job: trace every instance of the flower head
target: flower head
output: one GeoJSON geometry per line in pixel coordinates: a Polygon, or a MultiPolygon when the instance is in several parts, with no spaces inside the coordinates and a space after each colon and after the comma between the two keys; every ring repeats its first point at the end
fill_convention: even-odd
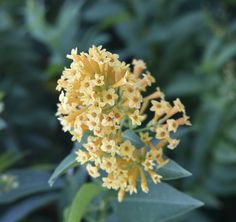
{"type": "Polygon", "coordinates": [[[156,169],[164,165],[168,161],[163,158],[163,151],[165,147],[173,149],[179,144],[179,140],[171,138],[172,133],[176,132],[179,126],[184,125],[190,125],[189,118],[185,113],[185,108],[179,99],[175,100],[173,106],[169,102],[165,100],[164,94],[158,87],[154,93],[143,98],[142,93],[149,86],[155,82],[155,78],[146,69],[146,64],[141,60],[133,60],[133,69],[130,64],[120,61],[118,55],[110,53],[101,47],[92,46],[87,53],[81,52],[79,55],[77,49],[72,49],[71,54],[67,56],[72,62],[69,68],[65,68],[60,79],[58,81],[57,90],[60,92],[57,115],[63,127],[63,131],[68,131],[72,136],[72,141],[80,141],[85,133],[90,133],[84,146],[76,151],[76,160],[81,164],[85,164],[88,172],[90,176],[96,178],[102,176],[103,186],[109,189],[118,190],[118,200],[122,201],[127,192],[131,194],[137,193],[137,180],[141,179],[141,189],[146,193],[149,189],[146,177],[148,174],[154,183],[159,183],[162,177],[157,173],[156,169]],[[130,141],[122,137],[123,129],[128,128],[133,130],[141,131],[139,135],[144,145],[141,149],[137,147],[130,141]],[[145,117],[144,111],[149,107],[154,114],[150,122],[142,129],[145,117]],[[175,119],[176,113],[183,113],[182,117],[175,119]],[[154,136],[158,139],[158,143],[154,145],[153,140],[154,136]],[[106,172],[101,175],[101,171],[106,172]]]}

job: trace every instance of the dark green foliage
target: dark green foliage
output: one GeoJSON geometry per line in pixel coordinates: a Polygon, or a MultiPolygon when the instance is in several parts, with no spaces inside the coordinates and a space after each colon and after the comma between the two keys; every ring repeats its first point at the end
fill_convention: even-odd
{"type": "Polygon", "coordinates": [[[162,183],[158,185],[152,185],[149,193],[147,194],[141,192],[132,198],[128,197],[124,200],[124,202],[120,204],[115,201],[115,211],[118,216],[120,222],[125,221],[130,221],[151,222],[158,221],[162,222],[170,220],[177,217],[202,205],[202,203],[174,189],[165,183],[162,183]]]}
{"type": "MultiPolygon", "coordinates": [[[[0,104],[4,102],[4,109],[0,114],[0,176],[13,173],[23,175],[18,178],[23,181],[18,187],[0,195],[0,222],[23,221],[65,221],[70,211],[70,206],[79,188],[88,179],[84,168],[70,169],[74,162],[67,162],[52,178],[51,183],[63,173],[63,176],[51,189],[46,182],[50,174],[60,161],[72,151],[72,145],[69,134],[63,133],[55,115],[58,95],[55,91],[56,81],[62,70],[67,65],[66,54],[77,45],[79,50],[86,50],[93,44],[103,44],[107,49],[120,54],[121,58],[129,61],[134,57],[146,60],[149,70],[156,76],[158,85],[167,93],[168,100],[179,96],[183,101],[192,120],[193,127],[180,130],[179,135],[181,142],[171,158],[188,170],[188,172],[179,166],[172,167],[175,162],[171,162],[160,170],[168,178],[188,176],[190,171],[192,176],[173,183],[182,191],[189,193],[206,204],[201,209],[180,219],[187,222],[198,221],[235,221],[236,181],[236,55],[236,4],[234,0],[199,1],[177,0],[173,1],[155,0],[92,0],[88,1],[62,0],[53,1],[33,0],[0,0],[0,104]],[[24,179],[32,181],[23,193],[17,189],[24,189],[24,179]]],[[[93,222],[93,218],[104,218],[104,209],[107,209],[106,194],[100,194],[93,201],[85,215],[86,220],[93,222]]],[[[109,221],[116,221],[115,215],[109,215],[109,221]]],[[[121,221],[129,220],[121,213],[121,221]]],[[[142,146],[136,137],[133,142],[142,146]]],[[[122,204],[116,210],[122,213],[122,204]]],[[[157,189],[151,192],[158,194],[157,189]]],[[[125,137],[130,137],[129,132],[125,137]]]]}

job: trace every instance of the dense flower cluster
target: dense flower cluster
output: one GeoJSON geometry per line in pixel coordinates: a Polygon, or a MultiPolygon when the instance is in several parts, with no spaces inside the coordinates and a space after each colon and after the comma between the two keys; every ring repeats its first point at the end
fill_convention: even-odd
{"type": "Polygon", "coordinates": [[[118,200],[122,201],[126,192],[133,193],[137,193],[137,180],[141,178],[141,188],[144,192],[148,192],[148,186],[146,178],[147,173],[155,183],[159,183],[161,179],[161,175],[156,172],[156,168],[161,166],[166,162],[163,158],[163,149],[166,145],[169,149],[173,149],[178,145],[179,140],[171,138],[171,133],[176,131],[179,125],[190,124],[183,105],[177,98],[172,105],[164,99],[164,95],[158,87],[155,92],[145,97],[140,94],[156,80],[153,77],[146,69],[145,63],[141,60],[133,60],[133,69],[130,65],[120,61],[118,55],[110,53],[100,46],[98,48],[94,46],[90,48],[88,53],[83,53],[77,54],[77,49],[73,49],[68,58],[72,60],[70,68],[66,68],[58,82],[57,90],[61,91],[59,100],[57,116],[63,126],[63,131],[69,131],[72,135],[72,140],[79,141],[85,133],[90,132],[87,142],[83,145],[84,149],[80,149],[76,152],[77,156],[77,161],[82,164],[86,164],[87,171],[94,178],[102,176],[103,186],[109,189],[119,190],[118,195],[118,200]],[[122,139],[122,132],[128,128],[138,132],[141,139],[145,145],[139,149],[132,144],[129,140],[122,139]],[[145,118],[144,112],[149,106],[151,102],[150,110],[154,113],[152,120],[143,128],[140,127],[145,118]],[[154,136],[159,140],[158,144],[154,146],[152,143],[154,136]],[[177,119],[172,117],[181,112],[183,116],[177,119]],[[106,173],[101,175],[101,171],[106,173]]]}

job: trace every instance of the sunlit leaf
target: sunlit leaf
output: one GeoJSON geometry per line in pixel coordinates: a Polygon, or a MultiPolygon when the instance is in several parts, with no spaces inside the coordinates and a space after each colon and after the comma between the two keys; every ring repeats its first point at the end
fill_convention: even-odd
{"type": "Polygon", "coordinates": [[[88,183],[83,185],[76,195],[74,200],[69,210],[67,222],[80,222],[88,206],[92,199],[96,196],[103,190],[100,186],[92,183],[88,183]]]}

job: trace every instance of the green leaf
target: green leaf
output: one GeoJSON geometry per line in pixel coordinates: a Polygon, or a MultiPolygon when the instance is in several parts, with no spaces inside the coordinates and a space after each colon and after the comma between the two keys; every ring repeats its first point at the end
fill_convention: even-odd
{"type": "MultiPolygon", "coordinates": [[[[169,158],[169,162],[162,167],[157,170],[158,173],[163,176],[163,180],[171,180],[178,179],[191,176],[192,174],[188,171],[182,167],[174,161],[170,159],[169,158]]],[[[152,142],[155,145],[159,144],[157,139],[153,139],[152,142]]]]}
{"type": "Polygon", "coordinates": [[[122,134],[122,139],[125,140],[129,140],[135,147],[140,148],[145,147],[145,145],[140,139],[138,135],[131,130],[127,130],[123,133],[122,134]]]}
{"type": "Polygon", "coordinates": [[[236,43],[231,43],[233,44],[226,45],[216,59],[215,63],[218,68],[222,67],[226,62],[233,58],[236,54],[236,43]]]}
{"type": "Polygon", "coordinates": [[[78,192],[73,202],[69,211],[67,222],[80,222],[88,206],[92,199],[96,196],[103,190],[102,187],[93,183],[86,183],[88,184],[84,184],[78,192]]]}
{"type": "Polygon", "coordinates": [[[68,169],[73,167],[77,165],[76,156],[77,155],[73,152],[68,155],[68,156],[63,159],[61,163],[57,166],[55,170],[51,176],[48,182],[50,186],[53,186],[58,177],[64,174],[68,169]]]}
{"type": "Polygon", "coordinates": [[[32,197],[29,199],[23,201],[13,206],[5,213],[3,215],[0,219],[0,222],[14,222],[21,221],[21,220],[32,212],[54,201],[58,198],[58,195],[56,194],[43,194],[45,195],[41,195],[33,197],[32,197]]]}
{"type": "MultiPolygon", "coordinates": [[[[78,164],[78,162],[76,160],[76,155],[74,151],[72,151],[69,155],[62,160],[62,161],[57,167],[51,176],[48,182],[50,186],[54,186],[53,185],[59,176],[63,175],[69,168],[72,168],[78,164]]],[[[89,133],[85,133],[80,143],[76,143],[75,145],[77,148],[77,149],[82,147],[82,143],[83,144],[86,142],[89,135],[89,133]]]]}
{"type": "Polygon", "coordinates": [[[0,172],[2,172],[8,169],[9,168],[22,158],[25,154],[14,154],[10,152],[6,152],[1,155],[0,156],[0,172]]]}
{"type": "Polygon", "coordinates": [[[65,207],[63,210],[63,222],[68,222],[69,208],[70,207],[65,207]]]}
{"type": "Polygon", "coordinates": [[[178,17],[171,23],[170,24],[161,26],[158,24],[153,25],[149,32],[147,36],[147,41],[152,42],[158,42],[165,41],[173,39],[173,35],[175,38],[175,43],[179,41],[177,40],[181,38],[183,39],[189,36],[193,33],[197,31],[196,27],[200,28],[201,26],[199,25],[201,22],[203,18],[203,13],[199,11],[195,11],[195,12],[188,13],[178,17]]]}
{"type": "Polygon", "coordinates": [[[186,170],[174,161],[173,160],[169,160],[169,162],[161,168],[157,170],[158,173],[163,176],[163,180],[171,180],[178,179],[190,176],[193,175],[188,171],[186,170]]]}
{"type": "Polygon", "coordinates": [[[235,146],[229,143],[222,141],[220,142],[219,142],[218,146],[215,152],[214,153],[214,157],[217,162],[222,163],[228,164],[232,163],[232,164],[236,163],[236,151],[235,146]]]}
{"type": "Polygon", "coordinates": [[[47,23],[45,17],[46,12],[45,5],[41,2],[43,1],[32,1],[28,0],[26,3],[25,14],[26,26],[27,24],[28,29],[34,36],[35,37],[43,42],[46,41],[49,35],[49,32],[51,35],[51,31],[50,28],[47,23]]]}
{"type": "Polygon", "coordinates": [[[130,197],[126,197],[122,203],[114,202],[114,208],[118,218],[120,222],[126,221],[133,222],[139,221],[140,222],[162,222],[170,220],[187,213],[188,212],[203,205],[201,202],[175,189],[169,185],[164,183],[159,183],[161,184],[151,186],[148,194],[141,192],[136,195],[130,197]]]}
{"type": "Polygon", "coordinates": [[[206,48],[203,56],[203,60],[204,62],[209,60],[211,61],[217,53],[217,52],[219,49],[222,43],[222,39],[217,36],[213,38],[212,38],[206,46],[206,48]]]}
{"type": "Polygon", "coordinates": [[[92,21],[96,21],[96,22],[107,19],[111,19],[111,18],[120,14],[124,12],[124,9],[120,3],[112,2],[98,2],[94,4],[89,8],[85,11],[84,16],[85,19],[91,22],[92,21]]]}
{"type": "Polygon", "coordinates": [[[202,84],[203,78],[202,80],[201,76],[187,75],[182,75],[176,79],[167,87],[166,91],[169,96],[190,96],[198,94],[204,89],[204,85],[202,84]]]}
{"type": "MultiPolygon", "coordinates": [[[[0,193],[0,204],[7,204],[29,195],[41,192],[51,191],[53,189],[48,185],[48,181],[50,174],[43,172],[34,171],[34,170],[25,169],[23,170],[13,170],[5,173],[4,175],[8,175],[13,176],[15,177],[15,181],[17,184],[16,188],[13,188],[5,192],[0,193]]],[[[54,186],[53,190],[60,189],[63,185],[60,181],[54,186]]]]}

